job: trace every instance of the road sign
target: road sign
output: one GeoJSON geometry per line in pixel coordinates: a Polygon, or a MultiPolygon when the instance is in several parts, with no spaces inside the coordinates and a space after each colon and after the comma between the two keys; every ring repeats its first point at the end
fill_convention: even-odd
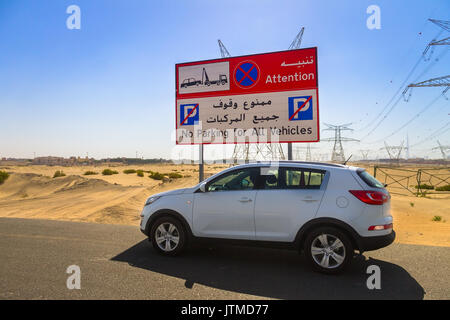
{"type": "Polygon", "coordinates": [[[259,69],[257,65],[253,62],[249,61],[244,61],[239,64],[236,68],[234,75],[234,79],[235,79],[237,85],[243,88],[249,88],[256,84],[258,82],[259,78],[259,69]]]}
{"type": "Polygon", "coordinates": [[[215,144],[266,142],[282,143],[287,142],[319,142],[319,119],[317,65],[317,48],[309,48],[253,55],[176,64],[176,114],[177,144],[215,144]]]}
{"type": "Polygon", "coordinates": [[[289,97],[288,101],[289,109],[289,121],[308,120],[313,120],[313,107],[312,96],[299,96],[297,97],[289,97]]]}

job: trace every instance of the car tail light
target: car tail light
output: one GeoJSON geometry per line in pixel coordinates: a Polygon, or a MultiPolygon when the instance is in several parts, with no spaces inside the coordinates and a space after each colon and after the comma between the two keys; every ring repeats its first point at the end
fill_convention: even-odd
{"type": "Polygon", "coordinates": [[[389,224],[381,225],[377,225],[371,226],[367,229],[370,231],[374,231],[381,230],[391,229],[393,228],[393,224],[391,223],[389,224]]]}
{"type": "Polygon", "coordinates": [[[389,200],[389,195],[383,192],[379,191],[374,191],[368,190],[370,191],[362,190],[349,190],[350,194],[351,193],[362,202],[372,205],[381,205],[389,200]]]}

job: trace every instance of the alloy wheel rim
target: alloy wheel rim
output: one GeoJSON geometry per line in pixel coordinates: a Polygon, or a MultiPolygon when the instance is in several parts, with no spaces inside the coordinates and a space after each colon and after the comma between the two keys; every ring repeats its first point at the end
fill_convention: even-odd
{"type": "Polygon", "coordinates": [[[155,233],[155,239],[157,244],[160,249],[166,252],[173,251],[178,245],[180,238],[179,232],[176,226],[171,223],[167,222],[159,225],[155,233]]]}
{"type": "Polygon", "coordinates": [[[346,254],[345,247],[342,241],[337,237],[333,235],[327,234],[320,234],[312,241],[311,248],[311,253],[314,260],[318,265],[322,267],[327,269],[331,269],[339,267],[344,262],[346,254]]]}

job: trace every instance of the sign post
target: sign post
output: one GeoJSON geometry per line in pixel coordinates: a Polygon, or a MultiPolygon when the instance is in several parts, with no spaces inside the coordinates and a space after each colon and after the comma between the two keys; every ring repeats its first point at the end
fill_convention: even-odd
{"type": "Polygon", "coordinates": [[[204,179],[204,161],[203,157],[204,155],[203,144],[200,144],[199,147],[199,182],[202,182],[204,179]]]}
{"type": "Polygon", "coordinates": [[[288,160],[293,160],[292,144],[292,143],[289,142],[288,145],[288,160]]]}
{"type": "MultiPolygon", "coordinates": [[[[320,142],[317,64],[317,47],[309,48],[193,62],[176,64],[175,70],[176,82],[176,143],[180,145],[188,145],[254,143],[288,143],[288,156],[292,159],[292,142],[320,142]]],[[[200,148],[200,165],[203,166],[203,149],[200,148]]]]}

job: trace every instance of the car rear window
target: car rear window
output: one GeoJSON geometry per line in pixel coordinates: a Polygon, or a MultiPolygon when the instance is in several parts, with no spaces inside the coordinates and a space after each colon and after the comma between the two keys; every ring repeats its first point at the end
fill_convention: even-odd
{"type": "Polygon", "coordinates": [[[286,168],[284,172],[284,184],[285,188],[290,189],[320,189],[322,183],[324,178],[325,173],[324,171],[304,169],[290,168],[286,168]]]}
{"type": "Polygon", "coordinates": [[[274,189],[320,189],[324,179],[325,171],[315,169],[299,168],[269,168],[261,172],[262,182],[262,188],[267,190],[274,189]]]}
{"type": "Polygon", "coordinates": [[[365,170],[358,170],[357,173],[359,176],[368,186],[376,188],[384,188],[384,185],[380,182],[374,177],[365,170]]]}

